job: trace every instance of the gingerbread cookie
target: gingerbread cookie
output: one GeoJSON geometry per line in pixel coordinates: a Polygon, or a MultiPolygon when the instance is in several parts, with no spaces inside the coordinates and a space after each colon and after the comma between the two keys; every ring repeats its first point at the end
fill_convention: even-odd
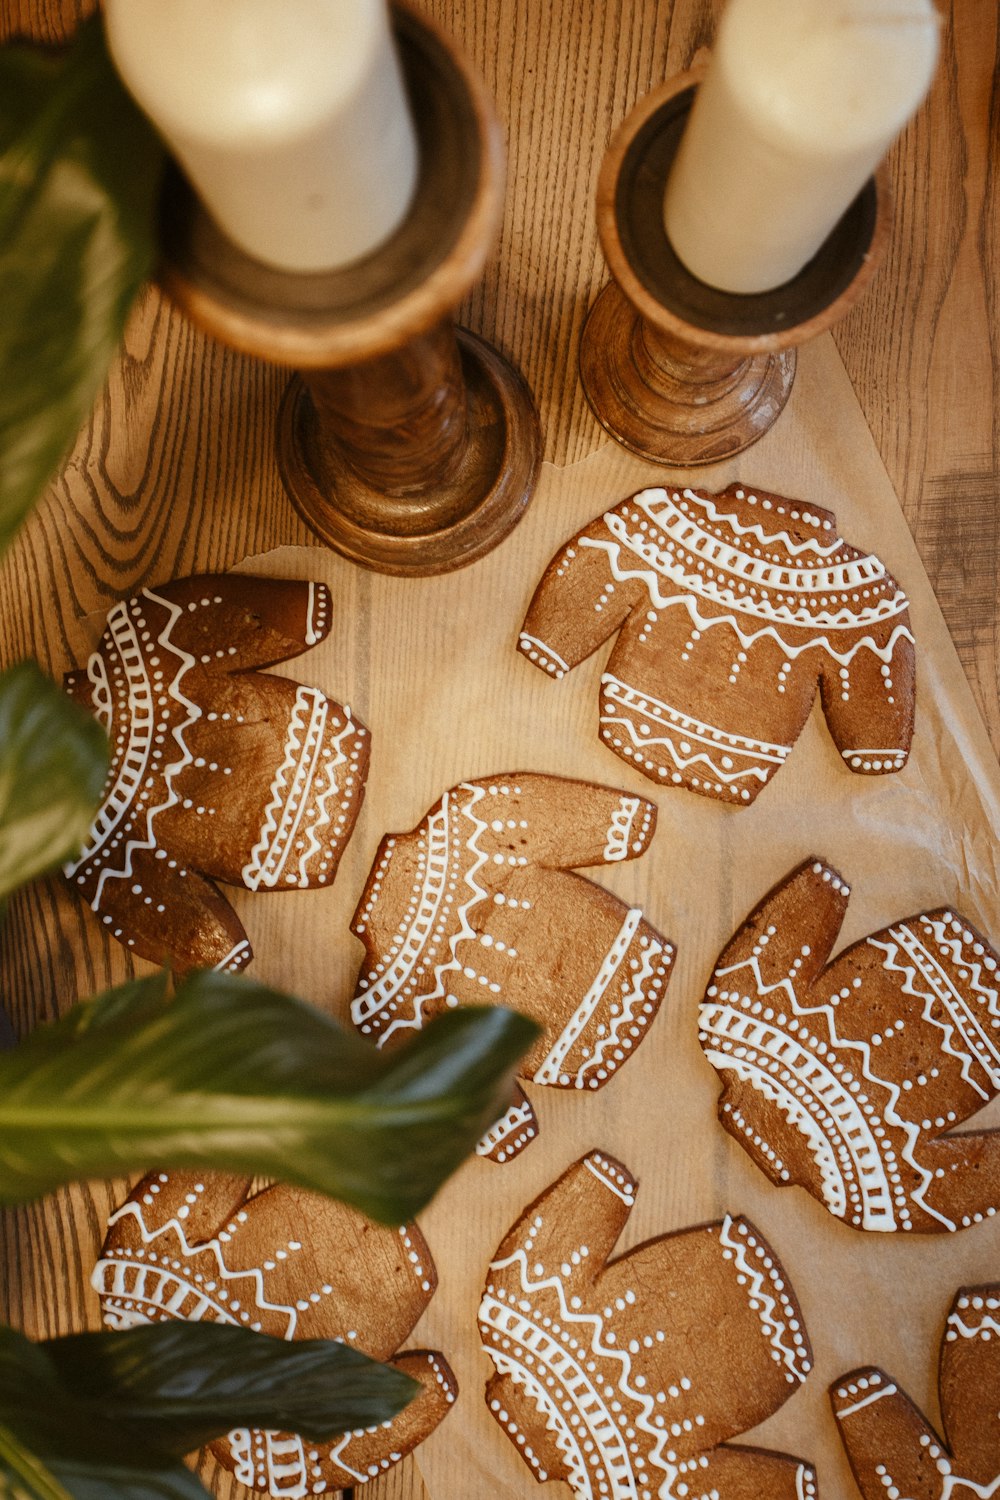
{"type": "Polygon", "coordinates": [[[316,689],[256,670],[292,658],[327,637],[331,621],[331,596],[324,584],[248,577],[203,575],[147,589],[115,607],[86,671],[67,674],[66,690],[101,719],[111,738],[112,760],[103,803],[97,814],[85,849],[64,873],[118,940],[144,958],[184,971],[193,967],[240,970],[253,953],[243,926],[213,880],[256,890],[299,890],[331,882],[361,805],[369,756],[368,732],[349,712],[316,689]]]}
{"type": "Polygon", "coordinates": [[[980,1500],[1000,1494],[1000,1284],[960,1289],[951,1307],[940,1348],[939,1395],[945,1436],[943,1440],[896,1382],[877,1368],[858,1369],[830,1387],[830,1396],[844,1446],[864,1500],[886,1500],[894,1495],[909,1500],[980,1500]]]}
{"type": "Polygon", "coordinates": [[[244,1485],[274,1496],[327,1494],[363,1482],[385,1471],[427,1437],[449,1410],[458,1390],[445,1359],[436,1352],[410,1351],[393,1358],[430,1301],[438,1281],[428,1247],[414,1224],[388,1230],[343,1204],[280,1184],[250,1196],[250,1179],[234,1175],[173,1172],[147,1175],[113,1214],[92,1282],[100,1297],[104,1322],[113,1329],[176,1319],[237,1324],[280,1338],[320,1338],[344,1341],[373,1358],[390,1363],[421,1383],[424,1391],[392,1421],[317,1444],[288,1433],[240,1429],[209,1445],[213,1456],[244,1485]]]}
{"type": "MultiPolygon", "coordinates": [[[[658,1009],[670,975],[674,949],[633,909],[570,869],[634,858],[645,851],[655,827],[655,806],[606,787],[544,775],[514,772],[458,785],[445,793],[411,832],[384,837],[351,926],[367,950],[351,1010],[356,1027],[381,1045],[421,1026],[444,1009],[461,1004],[503,1004],[531,1015],[544,1032],[522,1063],[520,1077],[558,1088],[598,1089],[638,1047],[658,1009]]],[[[537,1133],[529,1100],[519,1091],[509,1110],[477,1148],[501,1163],[514,1157],[537,1133]]]]}
{"type": "Polygon", "coordinates": [[[694,490],[645,489],[593,521],[558,551],[535,592],[520,635],[519,649],[540,668],[559,679],[619,630],[600,688],[601,739],[615,752],[662,785],[676,785],[741,806],[750,803],[783,764],[809,715],[818,684],[829,728],[847,767],[861,774],[897,772],[906,762],[912,735],[914,707],[914,650],[906,598],[878,558],[858,552],[840,539],[832,512],[734,484],[717,496],[694,490]]]}
{"type": "Polygon", "coordinates": [[[636,1182],[622,1165],[596,1150],[580,1160],[528,1207],[504,1238],[490,1267],[479,1316],[484,1345],[497,1371],[485,1389],[488,1407],[540,1481],[564,1480],[581,1500],[650,1500],[665,1495],[724,1500],[806,1500],[817,1495],[814,1470],[798,1458],[754,1448],[728,1446],[728,1441],[777,1411],[811,1368],[811,1352],[795,1297],[773,1251],[749,1222],[735,1217],[648,1241],[615,1260],[609,1260],[635,1200],[636,1182]]]}
{"type": "Polygon", "coordinates": [[[838,874],[816,859],[801,865],[766,897],[723,950],[700,1010],[700,1041],[725,1083],[719,1106],[721,1121],[775,1185],[801,1184],[845,1223],[867,1230],[953,1231],[994,1215],[1000,1202],[1000,1131],[960,1132],[960,1126],[1000,1092],[1000,1006],[996,953],[963,916],[946,909],[917,914],[858,941],[826,967],[846,911],[850,891],[838,874]]]}

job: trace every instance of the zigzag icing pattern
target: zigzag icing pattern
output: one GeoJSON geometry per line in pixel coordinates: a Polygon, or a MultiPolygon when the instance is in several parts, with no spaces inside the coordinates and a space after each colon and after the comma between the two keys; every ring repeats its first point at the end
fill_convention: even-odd
{"type": "MultiPolygon", "coordinates": [[[[828,634],[817,635],[796,644],[787,641],[779,632],[777,624],[798,628],[828,626],[852,632],[870,622],[846,619],[827,620],[822,616],[800,619],[794,616],[787,617],[777,608],[759,616],[776,621],[756,629],[742,625],[734,614],[702,615],[693,592],[663,594],[659,585],[659,573],[654,569],[623,565],[620,544],[606,539],[583,537],[580,545],[602,549],[607,553],[611,570],[616,581],[640,580],[646,584],[651,603],[657,609],[681,607],[687,610],[694,628],[703,632],[713,627],[726,626],[732,629],[745,651],[764,638],[772,639],[791,661],[808,651],[821,649],[842,666],[848,666],[860,651],[867,650],[884,662],[891,662],[898,640],[914,641],[908,626],[895,625],[885,646],[879,646],[872,636],[866,635],[846,648],[837,648],[828,634]]],[[[909,608],[904,596],[898,595],[900,602],[890,611],[886,611],[878,618],[885,618],[909,608]]],[[[734,605],[731,599],[710,599],[706,596],[707,602],[734,605]]],[[[744,610],[743,601],[735,601],[735,608],[752,615],[755,611],[744,610]]]]}
{"type": "MultiPolygon", "coordinates": [[[[104,1321],[114,1328],[163,1319],[164,1315],[197,1322],[210,1315],[212,1321],[244,1325],[258,1332],[261,1326],[248,1307],[268,1310],[285,1319],[284,1338],[294,1338],[298,1315],[294,1306],[271,1302],[265,1295],[261,1269],[230,1271],[225,1264],[221,1245],[232,1239],[246,1221],[247,1213],[241,1209],[217,1238],[192,1245],[187,1240],[180,1215],[186,1216],[186,1209],[157,1227],[148,1228],[140,1203],[126,1202],[108,1218],[109,1229],[126,1217],[135,1220],[144,1248],[173,1235],[182,1259],[164,1255],[157,1264],[133,1261],[129,1252],[114,1252],[110,1257],[98,1259],[90,1283],[101,1298],[104,1321]],[[210,1281],[200,1272],[187,1273],[183,1260],[209,1254],[215,1265],[210,1281]],[[224,1304],[234,1300],[240,1304],[238,1317],[224,1304]],[[241,1284],[238,1298],[232,1299],[227,1288],[241,1284]]],[[[148,1195],[151,1204],[158,1189],[154,1183],[148,1195]]],[[[167,1174],[158,1174],[160,1184],[167,1181],[167,1174]]],[[[288,1248],[301,1249],[295,1241],[288,1248]]]]}
{"type": "MultiPolygon", "coordinates": [[[[67,877],[78,876],[98,856],[105,857],[114,832],[128,819],[134,808],[138,790],[147,775],[157,722],[154,687],[148,676],[136,628],[129,613],[139,614],[138,599],[119,604],[109,613],[107,635],[113,643],[125,678],[125,691],[129,699],[128,738],[113,783],[97,813],[86,844],[78,859],[64,867],[67,877]]],[[[157,646],[177,658],[180,664],[164,692],[180,706],[184,716],[180,724],[170,726],[170,734],[176,746],[177,758],[162,767],[165,792],[162,800],[146,809],[144,838],[138,835],[125,840],[117,868],[108,862],[100,872],[91,905],[99,913],[105,882],[111,878],[132,878],[134,853],[139,850],[152,850],[157,846],[153,826],[158,815],[181,800],[173,785],[174,778],[193,758],[184,740],[185,731],[201,717],[201,709],[183,694],[181,686],[184,675],[195,663],[195,658],[171,641],[172,629],[183,611],[148,588],[138,598],[148,600],[167,612],[167,623],[157,636],[157,646]]],[[[87,669],[92,681],[97,672],[93,657],[87,669]]]]}
{"type": "MultiPolygon", "coordinates": [[[[877,1063],[884,1037],[846,1036],[838,1023],[837,1000],[805,1005],[796,994],[794,971],[767,985],[763,980],[759,958],[776,930],[771,925],[747,960],[717,968],[700,1009],[700,1036],[708,1058],[720,1073],[731,1072],[774,1106],[804,1137],[819,1174],[822,1197],[833,1214],[870,1230],[912,1229],[912,1205],[950,1232],[959,1222],[929,1200],[937,1170],[919,1158],[925,1135],[943,1131],[957,1122],[955,1111],[921,1120],[925,1110],[910,1096],[913,1080],[889,1078],[877,1063]],[[841,1060],[849,1053],[857,1060],[856,1071],[841,1060]],[[904,1186],[901,1165],[906,1166],[909,1186],[904,1186]],[[812,1017],[822,1017],[821,1027],[809,1024],[812,1017]]],[[[957,1062],[962,1081],[985,1103],[1000,1091],[1000,1002],[996,958],[959,917],[949,912],[922,915],[864,939],[900,993],[919,1002],[920,1021],[940,1033],[939,1054],[957,1062]],[[961,979],[961,990],[940,961],[949,956],[961,979]]],[[[729,1100],[721,1106],[752,1151],[766,1158],[778,1180],[790,1178],[773,1147],[729,1100]]],[[[833,873],[817,862],[811,872],[846,890],[833,873]]],[[[962,1215],[963,1226],[984,1215],[962,1215]]]]}
{"type": "Polygon", "coordinates": [[[629,982],[620,1011],[614,1018],[608,1033],[599,1041],[592,1055],[571,1074],[564,1069],[567,1055],[590,1021],[626,959],[642,919],[641,909],[633,908],[628,913],[619,932],[604,958],[594,979],[573,1015],[555,1041],[534,1076],[537,1083],[598,1087],[623,1057],[614,1058],[614,1052],[621,1047],[621,1034],[645,1014],[638,1024],[645,1024],[651,1009],[644,992],[644,986],[652,977],[664,946],[653,941],[642,947],[634,970],[630,969],[627,977],[629,982]]]}
{"type": "MultiPolygon", "coordinates": [[[[815,1153],[818,1139],[825,1135],[836,1150],[841,1131],[832,1132],[833,1120],[850,1121],[842,1089],[825,1092],[814,1088],[813,1071],[820,1059],[841,1049],[859,1053],[863,1078],[886,1096],[878,1106],[870,1099],[858,1106],[855,1122],[847,1138],[850,1143],[847,1159],[855,1162],[857,1176],[835,1178],[829,1171],[829,1154],[824,1150],[815,1155],[825,1200],[833,1214],[842,1201],[841,1182],[850,1196],[850,1181],[857,1183],[858,1201],[850,1218],[867,1230],[909,1229],[908,1197],[950,1230],[957,1226],[929,1205],[925,1197],[934,1173],[916,1160],[915,1151],[921,1136],[920,1126],[902,1117],[898,1110],[902,1086],[877,1075],[871,1068],[873,1048],[866,1042],[840,1036],[833,1005],[805,1006],[799,1002],[789,976],[771,985],[764,984],[756,956],[742,963],[717,969],[700,1012],[704,1040],[716,1054],[715,1065],[721,1070],[732,1068],[758,1088],[766,1068],[775,1063],[774,1073],[803,1104],[815,1093],[829,1113],[818,1119],[818,1105],[811,1110],[816,1128],[805,1137],[815,1153]],[[724,1044],[714,1047],[713,1000],[730,997],[756,1006],[778,991],[783,991],[796,1018],[822,1013],[830,1036],[829,1044],[816,1037],[816,1048],[807,1052],[793,1043],[784,1029],[774,1031],[762,1065],[754,1070],[724,1044]],[[875,1133],[880,1116],[907,1138],[900,1155],[918,1177],[920,1185],[906,1195],[890,1140],[875,1133]],[[736,974],[747,969],[754,977],[747,993],[720,990],[718,982],[736,974]],[[885,1159],[882,1172],[874,1172],[874,1154],[885,1159]],[[794,1064],[798,1056],[806,1060],[797,1072],[794,1064]],[[886,1184],[892,1195],[892,1206],[885,1199],[886,1184]]],[[[849,1090],[853,1078],[838,1061],[831,1064],[849,1090]]],[[[844,1154],[839,1155],[842,1169],[846,1164],[844,1154]]],[[[802,1125],[789,1114],[790,1123],[802,1125]]]]}
{"type": "Polygon", "coordinates": [[[647,692],[641,692],[607,671],[601,677],[601,736],[626,758],[639,761],[646,770],[680,785],[693,766],[704,767],[708,779],[721,791],[724,787],[743,800],[749,800],[751,793],[737,784],[751,778],[763,784],[787,758],[791,747],[754,739],[709,725],[675,708],[647,692]],[[657,762],[650,757],[658,751],[664,751],[667,759],[657,762]]]}
{"type": "Polygon", "coordinates": [[[476,1154],[486,1157],[492,1157],[501,1162],[518,1153],[537,1135],[537,1126],[533,1110],[529,1102],[525,1098],[511,1105],[496,1123],[477,1143],[476,1154]]]}
{"type": "MultiPolygon", "coordinates": [[[[475,878],[489,856],[478,847],[479,836],[487,825],[472,809],[486,795],[483,789],[464,782],[456,792],[444,793],[439,810],[429,816],[419,890],[409,908],[407,927],[375,974],[358,981],[363,992],[352,1003],[352,1020],[364,1032],[371,1032],[371,1017],[379,1012],[394,1017],[377,1042],[381,1047],[397,1029],[419,1029],[423,1023],[423,1013],[430,1000],[443,997],[449,1005],[457,1004],[457,998],[446,993],[446,975],[464,967],[456,957],[458,943],[476,937],[468,919],[470,911],[488,895],[475,878]],[[453,864],[451,852],[455,816],[468,818],[473,826],[464,844],[474,858],[462,881],[471,894],[454,908],[459,927],[448,937],[448,956],[432,968],[433,986],[428,993],[418,994],[415,981],[422,969],[421,961],[432,930],[441,925],[439,913],[450,912],[454,899],[447,891],[453,864]],[[413,1014],[400,1013],[399,1006],[404,998],[412,1000],[413,1014]]],[[[395,844],[390,840],[378,875],[383,878],[395,844]]],[[[491,994],[499,994],[499,985],[492,983],[487,986],[491,994]]]]}
{"type": "MultiPolygon", "coordinates": [[[[479,1314],[484,1349],[499,1371],[524,1392],[545,1423],[546,1431],[562,1459],[576,1500],[678,1500],[696,1493],[691,1487],[700,1467],[700,1457],[679,1460],[670,1441],[705,1422],[702,1416],[671,1424],[664,1392],[651,1393],[635,1356],[642,1346],[635,1341],[622,1348],[601,1313],[583,1309],[579,1297],[568,1295],[561,1273],[546,1275],[529,1261],[533,1236],[529,1234],[524,1247],[492,1263],[479,1314]],[[517,1269],[518,1290],[510,1292],[493,1278],[506,1270],[517,1269]],[[634,1440],[644,1434],[646,1444],[634,1440]]],[[[810,1368],[792,1304],[785,1295],[778,1272],[745,1223],[727,1217],[718,1230],[722,1258],[732,1263],[733,1273],[789,1383],[798,1384],[810,1368]]],[[[513,1415],[494,1397],[491,1408],[541,1482],[549,1477],[513,1415]]],[[[603,1185],[609,1187],[631,1207],[635,1186],[592,1153],[584,1162],[603,1185]]],[[[801,1465],[797,1482],[803,1498],[816,1496],[811,1473],[801,1465]]],[[[577,1265],[590,1254],[585,1242],[567,1258],[577,1265]]],[[[693,1384],[686,1377],[681,1383],[687,1396],[693,1384]]],[[[543,1225],[541,1213],[534,1220],[534,1233],[543,1225]]],[[[636,1292],[625,1292],[625,1301],[636,1302],[636,1292]]],[[[682,1395],[681,1388],[670,1388],[673,1398],[682,1395]]]]}
{"type": "MultiPolygon", "coordinates": [[[[853,609],[846,607],[835,613],[825,609],[830,594],[860,594],[887,579],[886,569],[878,558],[870,555],[819,568],[806,569],[739,550],[718,533],[721,517],[706,497],[698,502],[708,514],[708,525],[702,525],[681,507],[678,496],[672,497],[662,490],[644,491],[625,504],[636,507],[627,516],[621,513],[626,507],[605,513],[603,520],[617,541],[650,565],[655,575],[716,605],[736,607],[741,612],[794,625],[855,629],[902,612],[908,605],[901,591],[875,605],[853,609]],[[753,596],[716,580],[723,573],[767,590],[815,597],[815,607],[811,610],[753,596]],[[687,553],[696,565],[689,569],[677,552],[687,553]],[[652,522],[654,535],[648,535],[652,522]]],[[[769,549],[788,541],[787,532],[761,539],[769,549]]],[[[595,545],[594,539],[583,537],[583,545],[595,545]]],[[[649,581],[651,598],[655,585],[649,581]]]]}
{"type": "MultiPolygon", "coordinates": [[[[762,511],[768,513],[768,520],[775,520],[778,515],[789,514],[791,520],[801,520],[832,535],[833,540],[824,545],[817,538],[807,537],[804,541],[796,542],[787,530],[766,531],[759,521],[748,525],[731,512],[725,512],[711,499],[702,496],[686,487],[681,493],[685,501],[706,513],[706,522],[710,525],[724,526],[742,538],[754,538],[764,546],[772,547],[779,546],[795,557],[809,552],[819,557],[830,557],[842,549],[844,543],[836,533],[832,521],[805,509],[793,509],[789,512],[781,504],[776,509],[768,499],[763,502],[762,511]]],[[[747,500],[750,505],[758,503],[758,497],[738,488],[734,495],[739,500],[747,500]]],[[[647,490],[644,495],[667,495],[665,491],[647,490]]]]}
{"type": "MultiPolygon", "coordinates": [[[[351,758],[343,746],[358,733],[348,708],[343,709],[345,717],[328,747],[324,741],[329,719],[336,707],[317,689],[299,685],[289,721],[283,758],[276,771],[256,844],[241,874],[247,889],[309,884],[308,863],[323,847],[323,835],[331,822],[328,801],[341,791],[336,771],[351,758]],[[293,870],[287,871],[288,860],[296,849],[299,855],[293,870]],[[326,787],[317,791],[325,774],[326,787]],[[308,816],[308,825],[303,829],[303,818],[308,816]]],[[[333,834],[334,840],[342,837],[347,819],[346,808],[341,808],[333,834]]]]}
{"type": "MultiPolygon", "coordinates": [[[[902,993],[924,1000],[923,1018],[942,1032],[941,1051],[959,1061],[963,1080],[986,1102],[1000,1089],[1000,1048],[962,995],[949,980],[930,947],[923,943],[909,925],[902,924],[889,930],[897,947],[869,938],[871,945],[884,953],[884,969],[903,975],[902,993]],[[972,1071],[977,1066],[986,1076],[986,1085],[976,1079],[972,1071]],[[904,951],[909,962],[896,963],[899,948],[904,951]],[[943,1017],[934,1014],[935,1001],[944,1013],[943,1017]],[[961,1043],[957,1048],[952,1044],[956,1035],[961,1043]],[[918,977],[924,982],[922,988],[917,985],[918,977]]],[[[980,996],[992,1018],[1000,1017],[997,986],[982,983],[985,966],[980,960],[983,954],[967,956],[954,936],[963,934],[963,925],[948,912],[942,920],[921,919],[921,924],[937,947],[951,946],[954,958],[965,965],[969,988],[980,996]]],[[[973,935],[968,932],[968,942],[972,945],[973,935]]]]}

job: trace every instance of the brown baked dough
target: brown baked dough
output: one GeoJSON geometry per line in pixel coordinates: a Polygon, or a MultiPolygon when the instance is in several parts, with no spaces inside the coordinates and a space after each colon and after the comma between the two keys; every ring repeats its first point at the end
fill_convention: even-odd
{"type": "MultiPolygon", "coordinates": [[[[598,1089],[638,1047],[657,1011],[669,979],[674,949],[641,916],[602,888],[570,872],[572,867],[614,863],[643,854],[655,830],[655,805],[607,787],[535,773],[512,772],[461,784],[447,791],[411,832],[384,837],[351,926],[366,947],[351,1014],[357,1028],[381,1044],[399,1039],[445,1009],[461,1004],[504,1004],[534,1017],[544,1032],[521,1064],[520,1077],[557,1088],[598,1089]]],[[[528,1100],[520,1090],[507,1113],[480,1143],[479,1153],[501,1162],[512,1159],[538,1131],[528,1100]]]]}
{"type": "Polygon", "coordinates": [[[810,1348],[795,1296],[773,1251],[749,1222],[736,1217],[647,1241],[616,1260],[609,1260],[635,1200],[636,1182],[622,1164],[596,1150],[586,1155],[527,1207],[500,1244],[489,1270],[479,1316],[484,1345],[497,1371],[486,1387],[487,1406],[539,1480],[564,1480],[581,1500],[654,1500],[658,1496],[687,1496],[689,1500],[807,1500],[817,1494],[814,1469],[794,1457],[754,1448],[728,1446],[728,1441],[776,1412],[812,1368],[810,1348]]]}
{"type": "Polygon", "coordinates": [[[394,1357],[430,1301],[438,1281],[430,1252],[418,1228],[412,1224],[394,1230],[377,1225],[352,1208],[283,1184],[251,1195],[249,1178],[219,1173],[151,1173],[139,1183],[112,1216],[92,1283],[100,1298],[104,1322],[113,1329],[177,1319],[238,1324],[282,1339],[336,1338],[404,1371],[423,1385],[423,1392],[390,1422],[317,1444],[293,1434],[240,1429],[211,1444],[209,1451],[246,1486],[277,1497],[326,1493],[363,1482],[386,1470],[428,1436],[450,1409],[458,1390],[447,1361],[437,1352],[416,1350],[394,1357]]]}
{"type": "Polygon", "coordinates": [[[996,953],[966,919],[949,908],[917,914],[858,941],[827,965],[846,911],[850,891],[839,874],[815,858],[796,869],[758,905],[721,954],[700,1010],[700,1041],[725,1084],[718,1106],[722,1123],[776,1185],[801,1184],[846,1223],[866,1230],[938,1232],[960,1229],[994,1215],[1000,1202],[1000,1131],[958,1132],[958,1127],[1000,1092],[1000,1007],[996,953]]]}
{"type": "Polygon", "coordinates": [[[600,736],[610,748],[652,779],[742,806],[750,803],[784,763],[809,714],[818,684],[830,731],[847,767],[860,774],[885,774],[905,765],[912,736],[915,686],[914,651],[906,597],[877,557],[859,552],[840,539],[832,512],[734,483],[718,496],[694,489],[642,491],[594,520],[558,551],[535,592],[520,634],[519,649],[540,668],[559,679],[618,631],[600,687],[600,736]]]}
{"type": "Polygon", "coordinates": [[[909,1500],[983,1500],[1000,1492],[1000,1284],[961,1288],[953,1301],[941,1343],[938,1380],[944,1436],[943,1440],[903,1390],[879,1368],[857,1369],[831,1385],[830,1396],[844,1446],[864,1500],[887,1500],[894,1495],[909,1500]]]}
{"type": "Polygon", "coordinates": [[[146,589],[111,609],[106,630],[86,670],[67,674],[65,688],[104,722],[111,740],[112,761],[103,801],[81,856],[65,868],[67,877],[118,940],[138,955],[182,972],[194,967],[241,970],[253,956],[244,928],[213,880],[257,890],[285,890],[327,885],[332,880],[361,806],[369,756],[368,732],[349,712],[316,689],[256,670],[292,658],[327,637],[331,622],[331,593],[322,583],[205,574],[146,589]]]}

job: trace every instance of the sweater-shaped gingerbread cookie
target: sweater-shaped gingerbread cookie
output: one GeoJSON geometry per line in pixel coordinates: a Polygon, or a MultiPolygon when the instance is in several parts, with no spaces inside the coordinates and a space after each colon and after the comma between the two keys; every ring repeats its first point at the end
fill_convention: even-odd
{"type": "Polygon", "coordinates": [[[742,806],[750,803],[783,764],[808,717],[818,685],[829,729],[847,767],[864,775],[897,771],[905,764],[912,736],[914,705],[914,650],[906,598],[878,558],[858,552],[840,539],[831,512],[735,484],[716,496],[691,489],[642,491],[596,519],[570,540],[553,559],[534,594],[518,645],[533,663],[559,679],[618,631],[600,686],[600,736],[611,749],[652,779],[742,806]]]}
{"type": "Polygon", "coordinates": [[[869,935],[827,964],[847,909],[849,890],[839,875],[817,859],[794,870],[754,911],[722,952],[699,1012],[700,1039],[709,1059],[725,1081],[718,1109],[722,1123],[776,1185],[802,1184],[834,1215],[856,1228],[879,1231],[949,1232],[982,1221],[1000,1209],[1000,1131],[964,1131],[959,1127],[1000,1092],[1000,998],[997,956],[983,937],[958,913],[944,909],[921,913],[869,935]]]}
{"type": "MultiPolygon", "coordinates": [[[[532,1015],[544,1032],[520,1066],[520,1077],[559,1088],[596,1089],[606,1083],[640,1043],[656,1013],[669,979],[674,950],[642,917],[604,889],[570,871],[573,867],[620,862],[643,854],[653,834],[655,806],[610,788],[541,774],[511,773],[463,783],[446,792],[412,832],[384,837],[351,926],[367,950],[351,1012],[357,1029],[383,1044],[421,1026],[445,1008],[463,1004],[503,1004],[532,1015]]],[[[537,1133],[531,1106],[520,1091],[509,1111],[479,1145],[480,1153],[502,1162],[516,1155],[537,1133]]]]}
{"type": "Polygon", "coordinates": [[[362,1483],[383,1472],[430,1434],[450,1409],[457,1392],[454,1377],[440,1353],[414,1350],[393,1358],[428,1304],[438,1281],[428,1247],[414,1224],[388,1230],[347,1206],[281,1184],[250,1196],[250,1180],[233,1174],[176,1172],[147,1175],[111,1217],[102,1253],[92,1277],[106,1324],[113,1329],[173,1320],[210,1321],[242,1326],[283,1339],[331,1339],[346,1342],[373,1358],[389,1362],[423,1385],[423,1390],[393,1421],[318,1443],[291,1433],[238,1429],[210,1444],[212,1455],[244,1485],[275,1497],[329,1494],[362,1483]]]}
{"type": "Polygon", "coordinates": [[[331,882],[361,805],[369,756],[367,729],[319,690],[258,670],[298,655],[329,634],[332,602],[325,584],[203,574],[147,589],[110,610],[105,632],[85,671],[67,674],[66,690],[101,719],[110,735],[112,759],[105,794],[83,851],[65,874],[119,941],[144,958],[184,971],[194,966],[238,970],[252,958],[251,945],[234,911],[212,882],[216,880],[254,890],[299,890],[331,882]]]}
{"type": "Polygon", "coordinates": [[[887,1500],[894,1495],[912,1500],[986,1500],[1000,1493],[1000,1284],[961,1288],[952,1303],[941,1343],[938,1380],[943,1439],[889,1374],[874,1367],[858,1369],[841,1378],[830,1388],[830,1397],[850,1463],[864,1500],[887,1500]]]}
{"type": "Polygon", "coordinates": [[[565,1480],[578,1500],[815,1500],[817,1490],[812,1467],[785,1454],[729,1444],[729,1440],[773,1414],[800,1385],[812,1364],[800,1310],[776,1256],[751,1223],[734,1217],[646,1242],[613,1261],[609,1259],[635,1202],[636,1182],[619,1162],[591,1151],[528,1207],[508,1232],[490,1265],[479,1317],[485,1348],[497,1371],[486,1387],[487,1404],[539,1481],[565,1480]]]}

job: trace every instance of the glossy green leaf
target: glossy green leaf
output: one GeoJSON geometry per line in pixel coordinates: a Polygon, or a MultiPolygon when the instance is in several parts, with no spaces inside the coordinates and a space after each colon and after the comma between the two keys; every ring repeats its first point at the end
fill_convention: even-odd
{"type": "Polygon", "coordinates": [[[237,1426],[295,1431],[312,1440],[325,1440],[343,1432],[377,1424],[397,1414],[421,1389],[419,1383],[391,1366],[381,1365],[349,1346],[329,1340],[285,1341],[231,1325],[175,1322],[126,1330],[119,1333],[84,1333],[49,1341],[43,1346],[61,1383],[81,1403],[112,1420],[119,1431],[178,1455],[188,1453],[237,1426]]]}
{"type": "Polygon", "coordinates": [[[10,1430],[0,1424],[0,1500],[72,1500],[68,1492],[38,1458],[22,1445],[10,1430]]]}
{"type": "Polygon", "coordinates": [[[206,1166],[268,1175],[345,1200],[385,1223],[400,1223],[417,1213],[508,1105],[517,1061],[539,1033],[532,1021],[500,1008],[466,1008],[439,1017],[401,1050],[383,1053],[303,1002],[234,976],[206,972],[187,979],[171,1002],[159,1000],[143,987],[132,987],[130,1003],[106,996],[82,1005],[61,1022],[38,1028],[14,1051],[0,1055],[0,1202],[15,1202],[42,1194],[69,1180],[163,1167],[206,1166]]]}
{"type": "Polygon", "coordinates": [[[73,47],[56,55],[18,42],[0,49],[0,365],[0,548],[5,547],[67,452],[93,404],[118,344],[131,306],[155,259],[154,217],[164,154],[160,141],[121,84],[106,51],[99,19],[82,25],[73,47]]]}
{"type": "Polygon", "coordinates": [[[0,674],[0,897],[78,851],[85,839],[106,778],[108,763],[108,742],[103,728],[28,660],[0,674]]]}
{"type": "Polygon", "coordinates": [[[292,1430],[317,1440],[390,1419],[419,1391],[418,1384],[391,1367],[382,1366],[343,1344],[320,1340],[289,1342],[225,1325],[172,1322],[114,1333],[84,1333],[34,1344],[11,1329],[0,1327],[0,1468],[38,1500],[84,1500],[113,1494],[134,1497],[170,1496],[182,1500],[205,1495],[197,1479],[177,1460],[238,1425],[292,1430]]]}

